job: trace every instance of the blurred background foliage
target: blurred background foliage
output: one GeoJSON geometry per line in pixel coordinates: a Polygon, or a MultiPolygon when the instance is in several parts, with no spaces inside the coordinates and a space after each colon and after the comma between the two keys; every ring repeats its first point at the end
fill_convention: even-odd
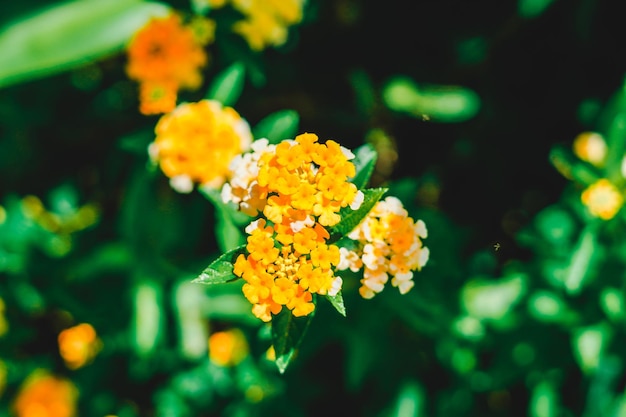
{"type": "Polygon", "coordinates": [[[624,194],[623,162],[626,122],[624,35],[617,2],[605,0],[548,0],[384,2],[308,0],[303,6],[302,20],[289,28],[285,44],[254,50],[229,26],[241,16],[232,8],[209,9],[204,2],[81,1],[35,18],[32,14],[64,4],[30,0],[3,4],[0,20],[0,241],[0,416],[71,416],[73,407],[79,416],[300,416],[327,415],[392,416],[626,416],[623,340],[625,336],[623,210],[606,220],[591,215],[580,194],[598,179],[607,178],[624,194]],[[199,101],[227,68],[240,69],[246,80],[233,107],[259,132],[266,116],[282,111],[297,115],[298,132],[312,132],[353,149],[369,142],[380,155],[371,183],[399,197],[414,218],[424,220],[428,228],[429,264],[415,277],[415,288],[403,297],[391,290],[367,301],[345,288],[346,318],[322,302],[294,361],[283,375],[274,366],[268,328],[253,317],[237,283],[209,287],[190,283],[220,252],[218,214],[205,195],[175,193],[161,174],[149,168],[147,150],[158,117],[139,114],[136,86],[124,73],[126,41],[148,16],[168,9],[205,14],[218,22],[202,88],[180,93],[179,101],[199,101]],[[598,132],[607,143],[606,162],[599,167],[573,151],[574,138],[584,131],[598,132]],[[32,405],[47,402],[58,407],[48,414],[32,405]]]}

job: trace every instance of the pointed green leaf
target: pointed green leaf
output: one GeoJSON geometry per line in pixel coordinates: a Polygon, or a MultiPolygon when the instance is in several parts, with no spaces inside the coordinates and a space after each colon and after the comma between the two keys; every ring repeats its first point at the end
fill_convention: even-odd
{"type": "Polygon", "coordinates": [[[346,312],[342,294],[341,292],[337,292],[339,293],[334,296],[326,295],[325,297],[331,304],[342,316],[346,317],[346,312]]]}
{"type": "Polygon", "coordinates": [[[293,139],[297,133],[299,122],[299,114],[293,110],[279,110],[267,116],[259,122],[253,129],[253,135],[255,139],[267,138],[270,143],[276,144],[285,139],[293,139]]]}
{"type": "Polygon", "coordinates": [[[211,263],[198,277],[190,282],[197,283],[206,284],[208,285],[213,284],[226,283],[240,278],[233,273],[233,263],[239,254],[245,253],[246,249],[246,245],[242,245],[223,254],[211,263]]]}
{"type": "Polygon", "coordinates": [[[356,175],[351,181],[356,185],[358,189],[364,189],[368,184],[375,167],[377,161],[378,155],[374,147],[370,144],[365,144],[356,149],[355,154],[355,158],[352,162],[354,163],[356,170],[356,175]]]}
{"type": "Polygon", "coordinates": [[[336,225],[330,228],[331,240],[330,238],[331,243],[337,240],[347,234],[356,227],[371,210],[374,206],[388,190],[387,188],[372,188],[363,190],[364,196],[364,200],[359,209],[353,210],[348,207],[344,208],[340,211],[341,221],[336,225]]]}
{"type": "Polygon", "coordinates": [[[283,308],[283,310],[272,318],[272,342],[276,357],[276,364],[280,373],[284,373],[292,359],[304,337],[307,330],[314,316],[314,312],[304,317],[294,317],[290,310],[283,308]]]}
{"type": "Polygon", "coordinates": [[[592,224],[586,226],[581,233],[576,247],[573,253],[563,281],[564,286],[566,291],[571,294],[578,294],[587,281],[593,268],[590,268],[591,263],[595,261],[597,254],[598,247],[596,235],[596,226],[592,224]]]}
{"type": "Polygon", "coordinates": [[[0,31],[0,55],[3,63],[0,67],[0,88],[14,84],[57,74],[122,51],[136,31],[140,28],[153,16],[164,16],[172,9],[164,3],[132,0],[115,1],[83,0],[62,3],[44,8],[26,18],[22,17],[0,31]]]}
{"type": "Polygon", "coordinates": [[[245,78],[245,68],[243,64],[239,62],[236,62],[218,74],[211,84],[206,95],[206,98],[218,101],[225,106],[231,106],[235,104],[239,98],[243,90],[245,78]]]}

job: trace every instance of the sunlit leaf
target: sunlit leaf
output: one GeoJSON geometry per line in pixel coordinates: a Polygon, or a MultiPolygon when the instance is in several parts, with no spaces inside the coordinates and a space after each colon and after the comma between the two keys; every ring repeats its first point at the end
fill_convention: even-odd
{"type": "Polygon", "coordinates": [[[362,190],[364,194],[364,200],[360,207],[356,210],[353,210],[347,207],[340,210],[341,220],[338,224],[330,228],[331,241],[335,241],[347,234],[359,224],[387,191],[387,188],[373,188],[362,190]]]}
{"type": "Polygon", "coordinates": [[[276,144],[285,139],[294,139],[298,132],[299,114],[293,110],[279,110],[267,116],[257,123],[257,125],[253,127],[252,131],[255,139],[266,138],[272,143],[276,144]]]}
{"type": "Polygon", "coordinates": [[[364,189],[368,184],[375,167],[377,161],[378,155],[374,147],[369,144],[365,144],[354,150],[355,158],[352,162],[354,163],[356,170],[356,176],[350,180],[357,186],[358,189],[364,189]]]}
{"type": "Polygon", "coordinates": [[[21,17],[13,23],[6,26],[0,33],[0,54],[3,58],[0,67],[0,88],[10,85],[56,74],[121,52],[135,32],[154,16],[165,16],[171,9],[166,3],[131,0],[113,1],[99,0],[84,0],[59,3],[43,8],[27,17],[21,17]]]}
{"type": "Polygon", "coordinates": [[[424,390],[418,382],[414,381],[407,381],[401,386],[394,405],[390,414],[387,415],[390,417],[416,417],[423,416],[425,401],[424,390]]]}
{"type": "Polygon", "coordinates": [[[276,364],[280,373],[284,373],[286,370],[304,337],[307,330],[314,316],[314,312],[304,317],[294,317],[289,309],[283,308],[283,310],[272,318],[272,342],[276,357],[276,364]]]}
{"type": "Polygon", "coordinates": [[[615,320],[624,318],[625,314],[624,298],[622,293],[619,289],[610,287],[606,287],[602,289],[600,296],[600,305],[605,313],[608,317],[615,320]]]}
{"type": "Polygon", "coordinates": [[[472,316],[481,319],[500,320],[517,304],[524,293],[526,289],[526,275],[519,273],[497,280],[476,279],[468,282],[461,290],[461,302],[467,312],[472,316]]]}
{"type": "Polygon", "coordinates": [[[554,323],[571,323],[578,317],[573,311],[569,309],[567,305],[563,299],[553,292],[545,290],[538,290],[529,297],[528,304],[528,308],[531,315],[536,319],[543,322],[554,323]]]}
{"type": "Polygon", "coordinates": [[[135,350],[138,354],[143,355],[151,353],[156,347],[163,337],[163,333],[164,320],[162,308],[163,308],[162,289],[158,283],[149,279],[142,279],[133,287],[133,307],[134,311],[133,318],[133,339],[135,350]]]}
{"type": "Polygon", "coordinates": [[[245,253],[246,249],[246,245],[241,246],[233,249],[223,254],[215,260],[196,278],[190,281],[194,283],[209,284],[217,284],[224,283],[238,279],[240,278],[233,273],[233,263],[239,254],[245,253]]]}
{"type": "Polygon", "coordinates": [[[556,417],[559,413],[559,401],[558,394],[552,382],[547,380],[543,380],[533,387],[529,406],[529,413],[530,417],[556,417]]]}
{"type": "Polygon", "coordinates": [[[218,101],[225,106],[233,106],[239,98],[243,90],[245,78],[245,68],[243,64],[239,62],[236,62],[218,74],[217,74],[210,85],[205,98],[218,101]]]}
{"type": "Polygon", "coordinates": [[[427,84],[419,85],[406,76],[394,76],[385,86],[383,90],[383,99],[386,105],[392,110],[404,113],[427,120],[439,122],[460,122],[470,119],[478,113],[481,103],[480,97],[472,90],[461,86],[451,85],[437,85],[427,84]]]}
{"type": "Polygon", "coordinates": [[[612,335],[612,329],[606,322],[601,322],[597,324],[579,328],[573,331],[572,338],[572,345],[575,357],[582,371],[586,373],[592,372],[597,368],[606,349],[609,341],[612,335]]]}
{"type": "Polygon", "coordinates": [[[594,225],[587,225],[581,233],[577,244],[572,256],[565,276],[563,282],[564,287],[568,293],[575,294],[579,292],[586,283],[592,271],[591,264],[598,251],[596,236],[596,230],[594,225]]]}

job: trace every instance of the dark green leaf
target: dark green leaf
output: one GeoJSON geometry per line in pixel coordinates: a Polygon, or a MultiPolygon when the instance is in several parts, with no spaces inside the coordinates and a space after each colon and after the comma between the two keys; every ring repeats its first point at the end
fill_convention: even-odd
{"type": "Polygon", "coordinates": [[[293,110],[280,110],[267,116],[258,123],[253,129],[253,135],[255,139],[266,138],[272,143],[276,144],[285,139],[292,139],[296,136],[299,123],[299,116],[297,112],[293,110]]]}
{"type": "Polygon", "coordinates": [[[199,187],[200,192],[210,200],[216,209],[216,238],[220,247],[221,251],[225,252],[241,245],[245,243],[245,237],[240,226],[244,224],[248,224],[252,219],[243,213],[237,211],[234,205],[224,203],[218,190],[208,187],[199,187]]]}
{"type": "Polygon", "coordinates": [[[276,357],[276,364],[280,373],[284,373],[303,339],[314,315],[314,312],[304,317],[294,317],[290,310],[283,308],[283,310],[272,318],[272,342],[276,357]]]}
{"type": "Polygon", "coordinates": [[[221,72],[215,77],[206,94],[206,98],[218,101],[225,106],[231,106],[235,104],[239,98],[243,89],[245,78],[245,68],[243,64],[239,62],[236,62],[221,72]]]}
{"type": "Polygon", "coordinates": [[[356,149],[355,154],[355,158],[353,162],[356,168],[356,175],[351,181],[360,189],[365,188],[368,184],[375,167],[377,161],[378,155],[374,147],[370,144],[365,144],[356,149]]]}
{"type": "Polygon", "coordinates": [[[364,196],[364,200],[359,209],[353,210],[348,207],[344,208],[340,211],[341,221],[336,225],[330,228],[331,242],[335,241],[348,233],[356,227],[371,210],[374,206],[388,190],[387,188],[372,188],[363,190],[364,196]]]}
{"type": "Polygon", "coordinates": [[[233,273],[233,263],[239,254],[246,253],[245,245],[242,245],[223,254],[209,265],[199,276],[192,281],[193,283],[212,284],[216,284],[229,282],[240,278],[233,273]]]}

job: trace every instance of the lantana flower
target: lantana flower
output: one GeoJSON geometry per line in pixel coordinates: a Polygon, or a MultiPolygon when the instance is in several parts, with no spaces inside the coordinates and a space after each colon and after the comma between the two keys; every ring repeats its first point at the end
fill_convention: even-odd
{"type": "Polygon", "coordinates": [[[214,332],[209,338],[208,344],[210,361],[222,367],[234,366],[240,363],[249,353],[249,345],[243,332],[240,329],[234,328],[226,330],[214,332]]]}
{"type": "Polygon", "coordinates": [[[82,323],[75,326],[65,329],[59,333],[58,337],[59,353],[65,362],[67,367],[71,369],[79,369],[91,361],[101,349],[102,345],[93,326],[87,323],[82,323]]]}
{"type": "MultiPolygon", "coordinates": [[[[259,51],[271,46],[281,46],[286,42],[289,27],[302,21],[303,14],[304,0],[230,0],[231,5],[245,17],[233,24],[232,30],[244,38],[252,50],[259,51]]],[[[224,0],[209,0],[211,8],[220,8],[228,2],[224,0]]]]}
{"type": "Polygon", "coordinates": [[[194,103],[182,103],[171,112],[161,116],[155,127],[155,140],[150,144],[148,149],[151,160],[159,165],[164,174],[169,177],[171,186],[181,193],[191,192],[196,184],[218,189],[233,175],[230,169],[231,159],[248,150],[252,141],[252,134],[248,122],[240,116],[236,110],[217,101],[205,99],[194,103]]]}
{"type": "Polygon", "coordinates": [[[233,202],[249,214],[262,216],[246,227],[247,239],[246,254],[240,254],[234,264],[234,274],[243,278],[246,282],[243,287],[244,296],[253,304],[252,313],[266,323],[286,306],[294,316],[306,316],[314,310],[313,294],[336,296],[341,289],[342,279],[333,273],[340,260],[339,246],[327,243],[330,236],[327,228],[340,222],[339,209],[350,206],[355,211],[363,200],[363,193],[348,179],[355,175],[355,168],[350,159],[355,158],[352,152],[331,140],[319,144],[317,134],[304,133],[291,140],[285,140],[276,145],[270,145],[266,140],[258,139],[252,146],[253,152],[234,159],[231,165],[233,176],[221,191],[224,202],[233,202]]]}
{"type": "Polygon", "coordinates": [[[127,61],[126,72],[129,78],[139,83],[140,113],[148,115],[170,112],[176,105],[178,91],[182,89],[194,90],[200,87],[202,80],[201,69],[208,64],[208,54],[204,47],[214,39],[215,22],[204,18],[200,23],[196,17],[189,26],[184,23],[180,14],[172,11],[169,15],[162,17],[154,17],[143,27],[134,34],[127,48],[127,61]]]}
{"type": "Polygon", "coordinates": [[[350,269],[355,272],[363,268],[363,276],[359,292],[363,298],[370,299],[382,291],[391,277],[391,286],[398,288],[401,294],[405,294],[414,286],[413,277],[413,271],[419,271],[427,262],[429,258],[429,249],[422,244],[422,239],[427,238],[427,230],[425,224],[422,220],[415,221],[411,218],[399,199],[389,195],[383,200],[378,202],[357,227],[350,232],[347,236],[357,243],[356,249],[350,250],[345,248],[341,248],[341,261],[337,268],[341,270],[350,269]]]}
{"type": "Polygon", "coordinates": [[[21,386],[13,403],[13,411],[16,417],[46,416],[49,417],[75,417],[77,411],[78,389],[71,381],[65,378],[51,374],[48,370],[38,369],[30,374],[21,386]]]}
{"type": "Polygon", "coordinates": [[[603,178],[598,180],[585,189],[581,195],[581,200],[588,209],[591,214],[604,220],[611,220],[621,208],[624,202],[624,199],[618,188],[606,178],[603,178]]]}

